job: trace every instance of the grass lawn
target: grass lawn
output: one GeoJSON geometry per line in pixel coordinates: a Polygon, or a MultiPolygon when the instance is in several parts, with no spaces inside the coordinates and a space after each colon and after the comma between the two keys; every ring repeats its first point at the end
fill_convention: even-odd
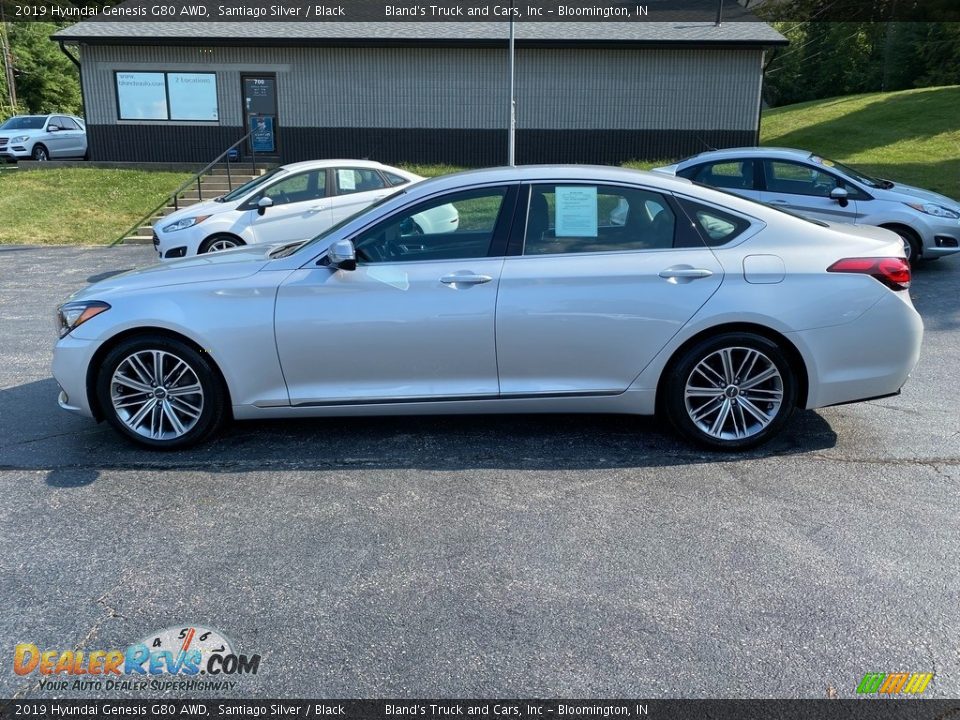
{"type": "Polygon", "coordinates": [[[188,178],[189,174],[180,173],[88,168],[66,168],[37,170],[7,170],[0,173],[0,244],[109,244],[188,178]]]}
{"type": "Polygon", "coordinates": [[[867,94],[822,100],[767,110],[762,116],[761,135],[763,145],[803,148],[884,178],[936,191],[960,200],[960,85],[886,93],[867,94]]]}

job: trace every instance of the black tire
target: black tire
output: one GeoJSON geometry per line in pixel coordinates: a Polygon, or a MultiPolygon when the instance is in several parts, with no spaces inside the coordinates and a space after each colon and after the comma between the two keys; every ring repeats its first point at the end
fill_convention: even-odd
{"type": "Polygon", "coordinates": [[[792,413],[796,403],[798,383],[789,359],[778,344],[762,336],[746,332],[728,332],[699,341],[676,358],[667,372],[664,387],[663,408],[672,424],[681,435],[699,445],[719,451],[741,451],[763,444],[780,432],[792,413]],[[776,372],[768,379],[741,390],[740,383],[748,383],[768,372],[773,367],[776,372]],[[730,373],[724,370],[724,351],[728,351],[730,373]],[[733,375],[734,382],[727,383],[729,373],[733,375]],[[687,397],[688,382],[693,395],[687,397]],[[755,363],[750,364],[751,357],[756,357],[755,363]],[[765,424],[760,416],[769,418],[765,424]],[[759,410],[760,417],[751,413],[759,410]],[[709,372],[713,368],[716,378],[709,372]],[[745,372],[747,377],[737,377],[745,372]]]}
{"type": "Polygon", "coordinates": [[[912,265],[923,259],[922,252],[922,241],[918,234],[909,227],[898,225],[892,225],[885,228],[899,235],[903,241],[904,247],[908,262],[912,265]]]}
{"type": "Polygon", "coordinates": [[[32,148],[31,157],[34,161],[41,162],[49,160],[49,150],[42,144],[38,143],[32,148]]]}
{"type": "Polygon", "coordinates": [[[108,353],[101,364],[96,380],[96,397],[105,418],[119,433],[135,443],[152,449],[169,450],[184,448],[201,442],[220,430],[228,416],[228,394],[222,380],[207,357],[180,340],[159,335],[142,335],[126,339],[108,353]],[[135,376],[136,370],[130,370],[133,356],[138,358],[149,357],[155,351],[161,352],[161,375],[168,372],[171,377],[180,366],[175,365],[171,357],[184,363],[190,369],[181,382],[168,377],[169,386],[163,385],[163,396],[154,390],[156,398],[168,400],[166,408],[160,407],[149,392],[142,392],[114,382],[115,377],[131,376],[148,388],[156,383],[141,382],[150,377],[152,369],[148,361],[144,374],[135,376]],[[128,414],[125,420],[120,414],[137,412],[144,406],[135,404],[142,395],[145,405],[154,400],[155,414],[150,408],[143,419],[151,424],[147,429],[152,433],[155,426],[165,437],[151,437],[132,428],[127,422],[136,419],[128,414]],[[178,406],[171,404],[180,402],[180,397],[185,399],[184,405],[195,411],[199,405],[199,415],[194,419],[180,409],[176,415],[184,430],[181,434],[168,418],[178,406]],[[198,383],[203,394],[185,394],[174,399],[173,392],[191,387],[198,383]],[[114,403],[115,397],[120,405],[127,405],[118,409],[114,403]],[[122,364],[124,369],[115,375],[122,364]]]}
{"type": "Polygon", "coordinates": [[[221,244],[232,243],[231,247],[239,247],[246,244],[243,240],[233,235],[227,234],[215,234],[205,239],[198,248],[198,254],[203,254],[220,250],[229,249],[225,247],[220,247],[215,250],[210,249],[216,244],[221,244]]]}

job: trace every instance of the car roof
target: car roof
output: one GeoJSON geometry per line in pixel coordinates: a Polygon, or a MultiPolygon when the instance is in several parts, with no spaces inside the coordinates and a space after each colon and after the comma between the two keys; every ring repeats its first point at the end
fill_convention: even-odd
{"type": "Polygon", "coordinates": [[[693,164],[736,157],[763,158],[808,159],[815,154],[808,150],[778,147],[762,147],[752,146],[746,147],[729,148],[708,151],[686,158],[676,163],[676,167],[685,167],[693,164]]]}
{"type": "Polygon", "coordinates": [[[370,168],[385,169],[390,171],[399,170],[405,173],[407,172],[391,167],[375,161],[355,159],[323,159],[319,160],[302,161],[288,164],[281,166],[283,170],[297,171],[333,167],[347,167],[370,168]]]}
{"type": "Polygon", "coordinates": [[[471,170],[436,177],[417,183],[416,192],[428,193],[475,184],[486,184],[514,182],[553,181],[622,182],[653,185],[666,190],[677,189],[689,189],[692,184],[689,180],[668,175],[621,167],[594,165],[525,165],[513,167],[500,167],[471,170]]]}

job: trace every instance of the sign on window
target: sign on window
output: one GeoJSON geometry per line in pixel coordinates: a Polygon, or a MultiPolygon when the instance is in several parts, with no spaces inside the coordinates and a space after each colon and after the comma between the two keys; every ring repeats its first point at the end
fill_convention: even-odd
{"type": "Polygon", "coordinates": [[[557,186],[555,190],[555,237],[598,237],[597,187],[575,186],[557,186]]]}

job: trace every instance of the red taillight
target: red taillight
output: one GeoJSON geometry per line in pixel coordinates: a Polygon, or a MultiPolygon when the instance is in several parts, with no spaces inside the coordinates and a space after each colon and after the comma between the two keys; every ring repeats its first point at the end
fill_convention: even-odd
{"type": "Polygon", "coordinates": [[[830,272],[856,273],[870,275],[893,290],[904,290],[910,287],[911,279],[911,272],[909,263],[906,259],[897,257],[868,258],[847,258],[839,260],[826,269],[830,272]]]}

